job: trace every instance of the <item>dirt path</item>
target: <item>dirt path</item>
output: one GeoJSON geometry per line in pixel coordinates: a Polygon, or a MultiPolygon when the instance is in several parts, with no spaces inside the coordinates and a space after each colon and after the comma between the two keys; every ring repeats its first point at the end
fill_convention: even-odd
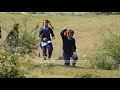
{"type": "Polygon", "coordinates": [[[59,64],[60,65],[64,65],[64,60],[57,60],[53,58],[52,57],[49,61],[48,59],[46,60],[42,59],[44,58],[42,57],[35,56],[32,60],[32,61],[35,65],[47,63],[50,63],[58,65],[59,64]]]}

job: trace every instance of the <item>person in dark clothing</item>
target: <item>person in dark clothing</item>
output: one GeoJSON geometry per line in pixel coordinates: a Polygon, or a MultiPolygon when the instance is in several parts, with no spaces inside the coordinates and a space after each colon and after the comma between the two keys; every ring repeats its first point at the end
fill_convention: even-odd
{"type": "Polygon", "coordinates": [[[12,51],[16,51],[16,50],[18,46],[18,42],[19,32],[18,28],[19,30],[19,24],[15,23],[13,26],[13,28],[8,34],[6,38],[7,42],[10,47],[10,48],[12,51]]]}
{"type": "Polygon", "coordinates": [[[49,26],[48,28],[48,24],[51,22],[48,20],[43,20],[43,25],[40,29],[39,34],[40,39],[41,37],[40,47],[41,47],[44,58],[45,61],[47,57],[47,55],[49,60],[50,59],[52,55],[53,49],[52,41],[51,40],[50,35],[52,35],[52,39],[55,39],[55,36],[53,31],[49,26]],[[46,52],[47,52],[48,49],[48,55],[47,54],[46,52]]]}
{"type": "Polygon", "coordinates": [[[65,63],[65,65],[69,66],[70,64],[70,57],[73,59],[72,66],[75,66],[76,62],[78,58],[77,54],[76,53],[76,48],[75,39],[73,38],[74,32],[73,30],[68,30],[67,32],[67,28],[64,28],[61,32],[60,34],[62,38],[63,42],[63,47],[62,45],[63,52],[63,56],[65,63]]]}

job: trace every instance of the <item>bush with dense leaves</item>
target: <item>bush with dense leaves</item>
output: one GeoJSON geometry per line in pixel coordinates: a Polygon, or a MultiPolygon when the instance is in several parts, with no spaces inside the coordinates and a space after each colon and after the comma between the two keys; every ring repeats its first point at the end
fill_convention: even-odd
{"type": "Polygon", "coordinates": [[[10,52],[12,51],[6,49],[2,47],[0,47],[0,78],[25,78],[25,74],[24,76],[25,72],[26,71],[22,69],[22,63],[25,59],[23,57],[22,58],[20,54],[14,52],[10,52]]]}
{"type": "Polygon", "coordinates": [[[119,69],[120,61],[120,36],[115,35],[110,32],[110,38],[106,39],[105,37],[104,40],[102,47],[99,48],[97,53],[96,54],[93,58],[94,63],[91,64],[96,68],[110,70],[115,69],[119,69]]]}

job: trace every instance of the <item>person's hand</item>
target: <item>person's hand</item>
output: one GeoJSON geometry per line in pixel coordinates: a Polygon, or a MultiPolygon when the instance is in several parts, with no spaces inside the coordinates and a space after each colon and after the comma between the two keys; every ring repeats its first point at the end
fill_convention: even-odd
{"type": "Polygon", "coordinates": [[[73,54],[76,54],[76,52],[73,52],[73,54]]]}
{"type": "Polygon", "coordinates": [[[43,41],[47,42],[45,41],[49,40],[47,38],[43,38],[43,41]]]}
{"type": "Polygon", "coordinates": [[[64,27],[63,30],[67,30],[67,27],[64,27]]]}
{"type": "Polygon", "coordinates": [[[55,37],[52,37],[52,39],[55,39],[55,37]]]}

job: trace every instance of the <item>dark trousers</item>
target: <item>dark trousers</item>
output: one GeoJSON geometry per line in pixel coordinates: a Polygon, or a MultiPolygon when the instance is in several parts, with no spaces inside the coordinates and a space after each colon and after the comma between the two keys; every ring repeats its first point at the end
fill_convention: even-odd
{"type": "Polygon", "coordinates": [[[53,49],[53,46],[52,43],[49,44],[45,46],[41,46],[41,43],[40,46],[42,50],[43,56],[47,56],[49,57],[47,58],[51,58],[53,49]],[[48,51],[48,56],[47,54],[47,49],[48,51]]]}
{"type": "Polygon", "coordinates": [[[72,53],[63,52],[63,56],[64,60],[70,60],[70,56],[71,57],[73,53],[71,52],[72,53]]]}
{"type": "Polygon", "coordinates": [[[66,65],[66,63],[69,64],[70,64],[70,59],[71,57],[73,61],[72,63],[76,63],[76,59],[75,61],[72,57],[73,53],[73,52],[68,53],[63,51],[63,56],[65,63],[66,65]]]}

